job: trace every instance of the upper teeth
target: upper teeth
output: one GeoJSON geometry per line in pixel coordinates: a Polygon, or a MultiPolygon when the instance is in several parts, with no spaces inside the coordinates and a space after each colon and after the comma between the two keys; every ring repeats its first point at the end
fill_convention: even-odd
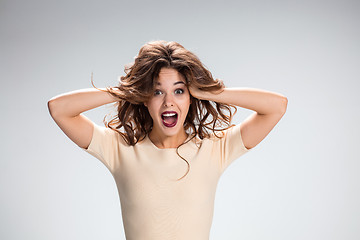
{"type": "Polygon", "coordinates": [[[162,115],[165,117],[169,117],[174,116],[177,114],[175,113],[167,113],[162,115]]]}

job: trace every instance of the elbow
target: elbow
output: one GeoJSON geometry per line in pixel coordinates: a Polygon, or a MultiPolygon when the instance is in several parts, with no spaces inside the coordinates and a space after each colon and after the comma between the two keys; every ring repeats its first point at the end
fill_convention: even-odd
{"type": "Polygon", "coordinates": [[[284,115],[287,109],[288,100],[287,97],[283,96],[281,99],[280,110],[282,114],[283,115],[284,115]]]}
{"type": "Polygon", "coordinates": [[[54,118],[54,116],[56,116],[57,109],[56,111],[57,108],[58,110],[57,104],[57,100],[55,98],[51,98],[53,99],[48,100],[47,104],[48,110],[51,116],[54,118]]]}
{"type": "Polygon", "coordinates": [[[54,100],[52,99],[50,99],[47,103],[48,110],[50,115],[53,116],[54,108],[54,100]]]}

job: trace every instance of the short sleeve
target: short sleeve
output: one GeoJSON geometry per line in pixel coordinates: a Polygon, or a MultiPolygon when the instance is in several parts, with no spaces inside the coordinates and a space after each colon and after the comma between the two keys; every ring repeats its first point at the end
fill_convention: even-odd
{"type": "Polygon", "coordinates": [[[246,148],[243,142],[240,129],[240,124],[237,125],[228,129],[224,131],[224,137],[220,139],[221,157],[221,172],[223,172],[234,160],[251,150],[246,148]]]}
{"type": "Polygon", "coordinates": [[[89,153],[93,156],[101,161],[110,171],[112,174],[117,164],[118,166],[120,146],[119,142],[120,138],[119,133],[109,128],[104,127],[94,124],[93,133],[91,141],[87,149],[83,148],[82,149],[89,153]]]}

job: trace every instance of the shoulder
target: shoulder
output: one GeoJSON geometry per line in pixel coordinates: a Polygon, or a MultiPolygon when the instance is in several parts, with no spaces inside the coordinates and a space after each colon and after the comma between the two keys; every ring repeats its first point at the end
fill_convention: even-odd
{"type": "Polygon", "coordinates": [[[101,126],[96,124],[94,124],[94,127],[93,138],[96,138],[101,141],[105,144],[106,143],[112,142],[115,143],[120,143],[124,145],[127,145],[125,139],[120,132],[116,130],[105,126],[101,126]]]}
{"type": "Polygon", "coordinates": [[[219,131],[211,131],[209,138],[209,140],[214,141],[221,141],[223,140],[230,135],[236,133],[234,132],[240,131],[240,125],[237,125],[233,124],[227,128],[219,131]]]}

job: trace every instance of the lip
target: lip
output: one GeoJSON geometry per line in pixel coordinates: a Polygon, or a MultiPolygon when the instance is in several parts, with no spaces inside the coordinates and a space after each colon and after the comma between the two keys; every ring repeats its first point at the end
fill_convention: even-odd
{"type": "Polygon", "coordinates": [[[177,123],[179,114],[175,111],[164,111],[161,115],[161,119],[164,126],[169,128],[174,127],[177,123]],[[164,114],[168,114],[171,113],[175,113],[177,116],[177,118],[175,122],[171,124],[168,124],[163,121],[162,116],[164,114]]]}
{"type": "Polygon", "coordinates": [[[175,111],[165,111],[160,115],[172,113],[179,114],[175,111]]]}

